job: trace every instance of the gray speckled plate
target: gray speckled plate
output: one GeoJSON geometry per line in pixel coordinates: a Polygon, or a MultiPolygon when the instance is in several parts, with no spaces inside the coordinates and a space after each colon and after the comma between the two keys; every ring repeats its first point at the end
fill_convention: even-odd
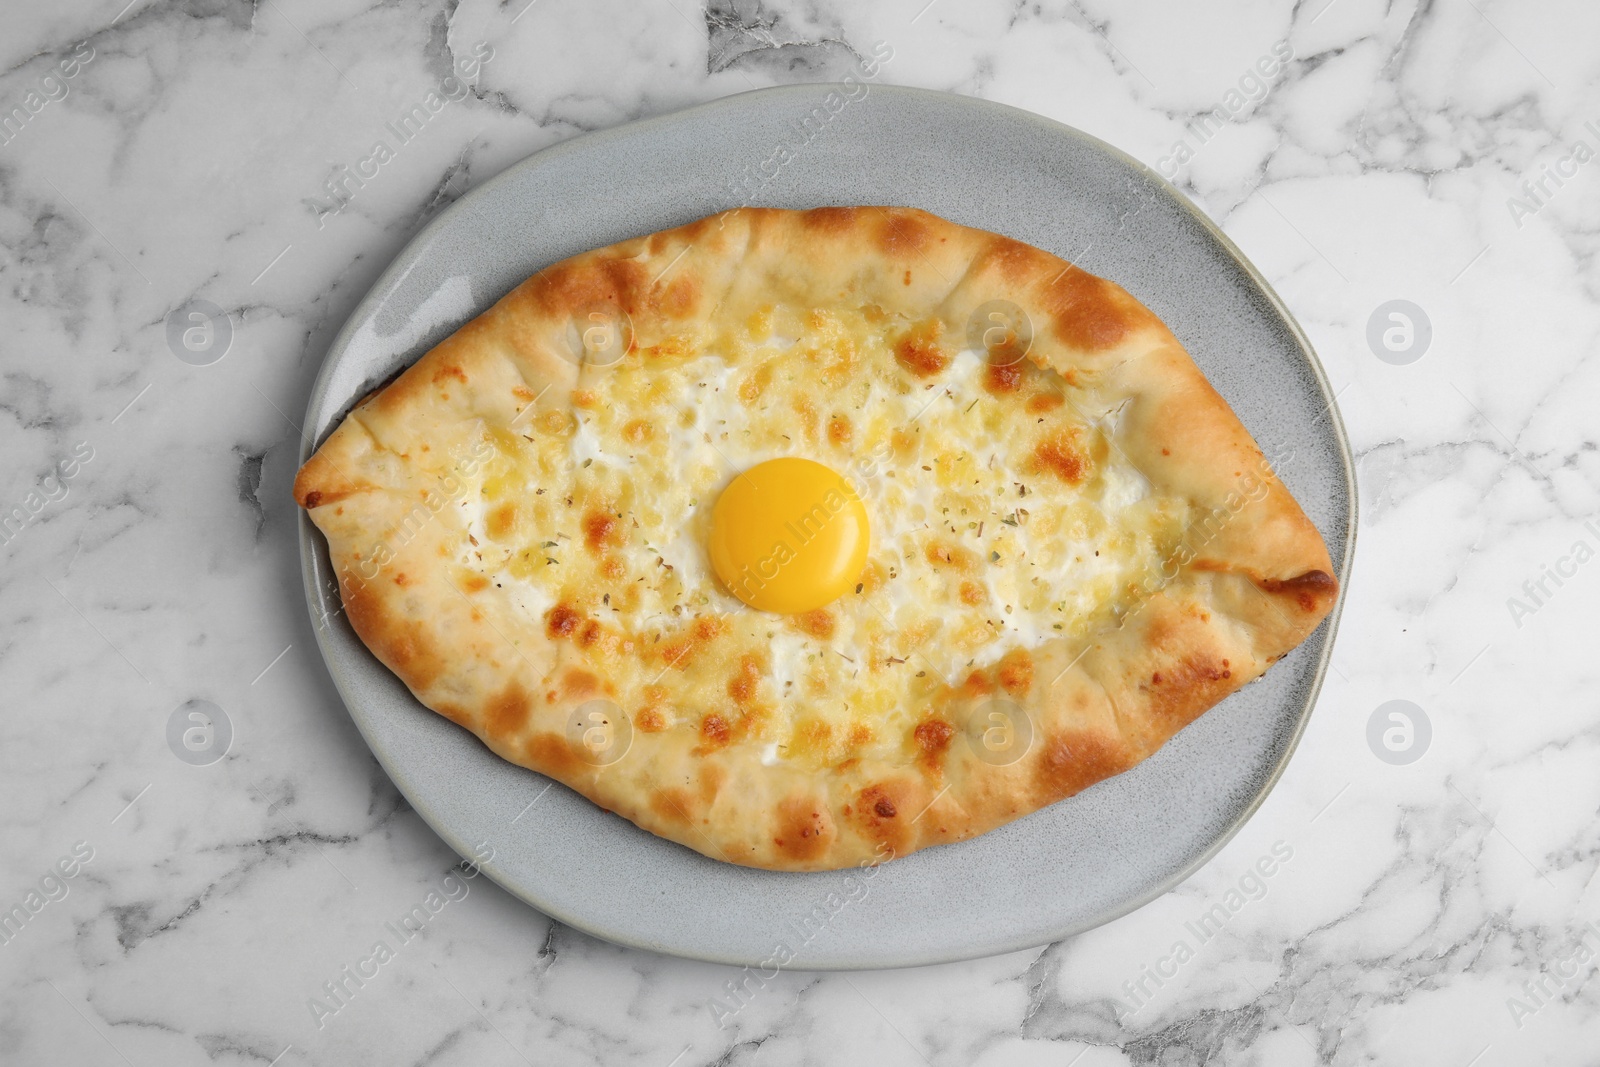
{"type": "MultiPolygon", "coordinates": [[[[784,207],[863,204],[910,205],[1040,246],[1122,284],[1169,324],[1270,456],[1291,454],[1280,473],[1322,532],[1344,581],[1353,544],[1356,502],[1351,456],[1326,378],[1307,340],[1265,280],[1195,207],[1141,164],[1089,136],[1023,111],[959,96],[879,85],[825,122],[827,86],[803,85],[752,92],[567,142],[534,155],[468,194],[426,227],[387,270],[335,340],[309,401],[306,431],[319,442],[357,399],[546,264],[594,247],[677,225],[744,202],[784,207]]],[[[342,618],[322,538],[302,514],[300,537],[307,594],[329,670],[362,733],[401,791],[441,837],[464,856],[483,841],[495,850],[484,870],[507,890],[567,924],[616,942],[711,961],[755,965],[786,943],[796,969],[867,968],[950,961],[1037,945],[1104,923],[1156,897],[1197,868],[1243,824],[1278,779],[1306,723],[1325,669],[1339,612],[1264,678],[1225,701],[1132,771],[972,841],[926,850],[882,867],[867,882],[844,872],[780,875],[718,863],[647,833],[542,777],[498,759],[468,733],[422,707],[367,651],[342,618]]]]}

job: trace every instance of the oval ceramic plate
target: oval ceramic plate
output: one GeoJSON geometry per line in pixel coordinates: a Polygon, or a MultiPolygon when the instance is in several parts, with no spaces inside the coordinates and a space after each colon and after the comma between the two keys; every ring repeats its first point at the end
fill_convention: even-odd
{"type": "MultiPolygon", "coordinates": [[[[462,197],[413,240],[362,302],[335,341],[310,397],[306,432],[320,442],[355,401],[543,266],[582,251],[674,226],[735,206],[909,205],[1039,246],[1122,284],[1168,323],[1270,456],[1289,456],[1279,472],[1326,539],[1343,583],[1353,542],[1355,499],[1351,457],[1327,381],[1305,337],[1262,277],[1208,219],[1146,167],[1089,136],[1023,111],[954,95],[857,84],[792,86],[754,92],[575,139],[536,154],[462,197]]],[[[1038,945],[1106,922],[1161,894],[1199,866],[1241,826],[1277,781],[1304,727],[1327,662],[1338,611],[1304,645],[1129,772],[969,842],[927,849],[871,872],[771,873],[716,862],[639,829],[541,776],[497,759],[470,734],[424,708],[366,649],[343,619],[322,539],[302,514],[300,534],[307,592],[329,671],[367,742],[416,811],[462,856],[486,844],[494,853],[483,869],[507,890],[562,922],[615,942],[712,961],[754,965],[776,957],[802,969],[886,967],[948,961],[1038,945]]]]}

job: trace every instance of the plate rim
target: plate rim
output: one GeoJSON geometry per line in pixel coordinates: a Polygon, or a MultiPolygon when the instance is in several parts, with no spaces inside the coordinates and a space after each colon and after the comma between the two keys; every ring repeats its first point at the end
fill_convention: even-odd
{"type": "MultiPolygon", "coordinates": [[[[1343,557],[1337,565],[1339,593],[1322,625],[1327,631],[1295,723],[1281,755],[1248,802],[1221,832],[1185,866],[1088,921],[1071,923],[1042,942],[1027,934],[977,948],[901,953],[886,959],[866,959],[807,965],[806,971],[849,971],[905,968],[984,958],[1064,940],[1131,914],[1184,882],[1216,856],[1254,816],[1285,774],[1314,712],[1332,658],[1356,550],[1359,516],[1359,495],[1353,452],[1332,385],[1309,337],[1277,291],[1218,224],[1158,171],[1113,145],[1075,127],[1019,107],[967,95],[911,86],[872,84],[867,92],[952,105],[1035,125],[1050,136],[1065,136],[1126,166],[1158,186],[1200,226],[1256,288],[1291,335],[1325,402],[1347,499],[1343,557]]],[[[379,306],[378,295],[411,269],[412,261],[465,204],[505,180],[575,150],[703,113],[748,106],[751,99],[851,90],[851,86],[834,82],[802,82],[743,91],[568,138],[529,154],[460,196],[413,234],[371,285],[331,341],[308,394],[303,424],[307,428],[325,402],[339,353],[379,306]]],[[[366,746],[417,815],[463,859],[474,851],[429,805],[418,802],[416,785],[371,736],[355,711],[342,672],[334,668],[318,609],[325,586],[318,550],[321,537],[305,510],[297,506],[299,551],[308,612],[323,665],[366,746]]],[[[626,931],[612,930],[588,918],[532,898],[524,889],[495,877],[493,860],[477,865],[505,891],[547,917],[610,943],[677,957],[733,966],[753,966],[759,959],[712,952],[683,951],[626,931]]],[[[302,429],[297,471],[321,443],[302,429]]],[[[321,433],[324,438],[338,424],[335,420],[321,433]]]]}

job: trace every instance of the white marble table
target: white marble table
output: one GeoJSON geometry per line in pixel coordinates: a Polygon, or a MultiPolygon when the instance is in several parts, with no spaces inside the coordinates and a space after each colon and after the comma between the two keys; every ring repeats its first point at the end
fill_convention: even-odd
{"type": "Polygon", "coordinates": [[[535,0],[323,4],[297,0],[74,0],[7,6],[0,62],[0,514],[0,908],[16,908],[0,942],[0,1062],[7,1064],[1014,1064],[1436,1064],[1442,1067],[1594,1063],[1600,1043],[1599,720],[1596,709],[1600,453],[1595,446],[1600,312],[1600,9],[1585,0],[1171,4],[717,0],[535,0]],[[733,971],[614,947],[552,923],[483,880],[447,881],[456,857],[408,809],[355,732],[317,655],[300,588],[289,487],[305,396],[331,337],[385,264],[439,208],[526,154],[572,136],[757,86],[839,77],[879,41],[894,51],[880,78],[1010,102],[1097,134],[1172,176],[1268,274],[1320,348],[1361,462],[1361,541],[1330,682],[1287,776],[1243,832],[1187,884],[1129,916],[1070,941],[990,959],[893,973],[782,974],[724,1027],[712,1007],[733,971]],[[167,727],[190,700],[222,708],[233,734],[225,760],[192,767],[167,727]],[[361,986],[341,972],[432,888],[444,902],[361,986]],[[201,331],[169,344],[167,316],[198,299],[225,310],[232,337],[201,331]],[[373,143],[408,111],[414,126],[391,158],[374,159],[373,143]],[[1412,730],[1375,713],[1391,700],[1410,701],[1412,730]],[[336,980],[347,990],[332,1014],[308,1005],[336,980]]]}

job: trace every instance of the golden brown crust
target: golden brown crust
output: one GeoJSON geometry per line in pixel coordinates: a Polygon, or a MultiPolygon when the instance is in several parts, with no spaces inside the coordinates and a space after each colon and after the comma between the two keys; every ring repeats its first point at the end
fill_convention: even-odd
{"type": "MultiPolygon", "coordinates": [[[[790,211],[745,208],[578,256],[538,273],[356,408],[298,473],[293,493],[327,537],[350,622],[365,643],[427,705],[474,732],[501,757],[550,775],[641,826],[718,859],[771,869],[824,869],[880,860],[984,832],[1129,768],[1302,641],[1330,611],[1338,591],[1325,545],[1241,424],[1162,323],[1122,289],[1035,248],[910,209],[861,207],[790,211]],[[1195,522],[1116,629],[1015,650],[937,694],[893,758],[845,758],[820,775],[794,764],[762,762],[741,734],[763,701],[756,663],[726,682],[733,715],[712,710],[687,727],[650,704],[628,709],[633,742],[627,757],[604,767],[585,757],[570,725],[588,701],[616,695],[597,659],[604,654],[651,656],[663,671],[680,669],[721,638],[712,619],[671,644],[647,650],[578,608],[560,603],[533,620],[485,579],[455,563],[464,535],[451,473],[469,469],[484,434],[515,433],[530,420],[560,418],[574,406],[579,366],[569,355],[571,322],[593,308],[627,315],[630,350],[660,343],[688,324],[761,302],[871,304],[959,335],[976,307],[993,299],[1018,304],[1036,325],[1028,360],[1054,371],[1117,420],[1113,441],[1157,491],[1186,499],[1195,522]],[[1033,738],[1024,756],[1006,765],[982,761],[961,736],[983,729],[975,717],[997,706],[1017,710],[1033,738]]],[[[939,339],[909,335],[895,354],[911,373],[938,372],[939,339]]],[[[1071,483],[1079,457],[1069,443],[1039,446],[1038,469],[1071,483]]],[[[588,551],[601,556],[613,534],[602,514],[586,527],[588,551]]],[[[1014,393],[1020,371],[991,374],[986,387],[997,395],[1014,393]]],[[[832,627],[832,617],[795,619],[797,628],[832,627]]],[[[849,423],[827,429],[833,443],[850,442],[849,423]]]]}

